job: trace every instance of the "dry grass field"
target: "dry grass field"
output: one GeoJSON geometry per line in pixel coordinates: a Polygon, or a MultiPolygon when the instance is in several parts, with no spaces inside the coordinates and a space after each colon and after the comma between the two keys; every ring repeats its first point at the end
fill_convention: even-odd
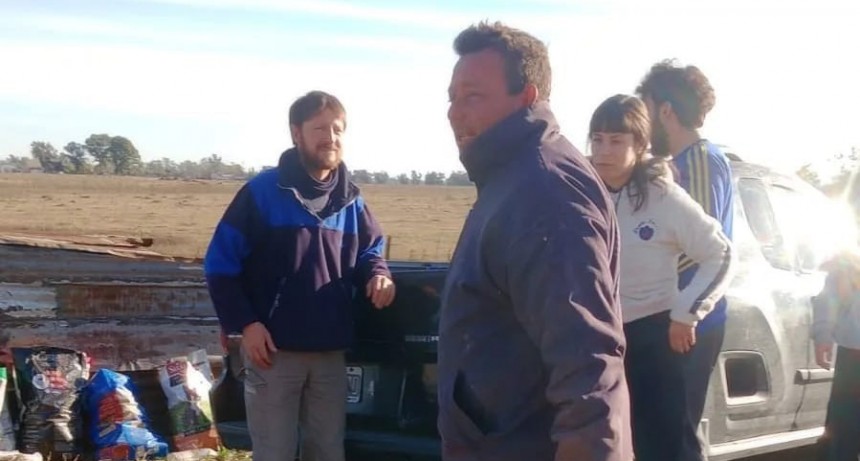
{"type": "MultiPolygon", "coordinates": [[[[203,257],[215,225],[229,202],[242,183],[233,181],[190,181],[119,177],[33,174],[0,174],[0,232],[33,233],[48,235],[116,235],[153,238],[155,243],[151,249],[164,254],[186,257],[203,257]]],[[[392,240],[390,259],[402,260],[447,261],[455,244],[462,224],[474,196],[474,188],[468,187],[401,186],[367,186],[361,188],[371,210],[392,240]]]]}

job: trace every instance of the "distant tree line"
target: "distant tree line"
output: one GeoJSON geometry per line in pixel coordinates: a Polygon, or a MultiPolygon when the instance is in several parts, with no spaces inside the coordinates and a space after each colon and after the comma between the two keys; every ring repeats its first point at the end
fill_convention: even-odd
{"type": "MultiPolygon", "coordinates": [[[[31,143],[31,156],[39,162],[43,171],[47,173],[92,174],[111,174],[130,175],[139,173],[141,165],[140,155],[138,151],[130,140],[121,136],[112,136],[105,134],[92,134],[83,143],[75,142],[70,142],[60,151],[50,143],[41,141],[35,141],[31,143]]],[[[15,166],[28,163],[26,158],[10,156],[7,161],[15,166]]]]}
{"type": "Polygon", "coordinates": [[[392,178],[386,171],[378,171],[372,172],[362,169],[351,171],[353,181],[358,184],[397,184],[401,185],[462,186],[468,186],[472,184],[466,171],[455,171],[451,172],[447,175],[441,172],[433,172],[421,173],[414,170],[409,174],[403,173],[392,178]]]}
{"type": "MultiPolygon", "coordinates": [[[[167,157],[143,163],[139,151],[127,137],[104,134],[92,134],[81,143],[72,141],[59,150],[50,143],[42,141],[31,142],[30,157],[11,155],[0,162],[21,171],[29,171],[32,158],[37,161],[43,171],[47,173],[117,175],[196,179],[216,179],[221,178],[244,179],[256,175],[258,171],[252,168],[248,170],[238,164],[225,162],[219,154],[213,154],[196,162],[190,161],[177,162],[167,157]]],[[[392,176],[388,172],[360,169],[351,171],[353,180],[359,184],[383,184],[449,186],[468,186],[472,184],[466,172],[462,171],[421,173],[414,170],[410,172],[392,176]]],[[[852,147],[849,154],[837,154],[830,159],[839,164],[839,172],[827,181],[822,180],[814,164],[805,164],[796,172],[800,177],[829,195],[839,194],[846,189],[854,176],[860,172],[860,149],[852,147]]]]}
{"type": "Polygon", "coordinates": [[[92,134],[83,143],[69,142],[60,151],[50,143],[42,141],[35,141],[31,143],[30,157],[9,155],[4,162],[21,172],[30,170],[31,159],[36,159],[44,173],[118,175],[196,179],[210,179],[223,178],[244,179],[257,173],[253,170],[247,171],[240,165],[224,162],[221,156],[213,154],[196,162],[190,161],[176,162],[168,158],[163,158],[146,162],[142,161],[139,151],[129,139],[122,136],[113,136],[106,134],[92,134]]]}
{"type": "MultiPolygon", "coordinates": [[[[32,160],[36,160],[44,173],[116,175],[195,179],[245,179],[256,175],[258,171],[254,169],[247,170],[238,164],[225,162],[220,155],[213,154],[196,162],[190,161],[177,162],[169,158],[165,158],[144,162],[134,144],[127,137],[104,134],[92,134],[81,143],[72,141],[66,144],[60,151],[49,142],[35,141],[31,143],[30,157],[10,155],[0,163],[8,165],[19,171],[30,171],[32,160]]],[[[371,171],[360,169],[352,171],[352,179],[358,184],[384,184],[448,186],[467,186],[472,184],[465,171],[456,171],[445,174],[441,172],[421,173],[413,170],[410,174],[391,175],[384,171],[371,171]]]]}

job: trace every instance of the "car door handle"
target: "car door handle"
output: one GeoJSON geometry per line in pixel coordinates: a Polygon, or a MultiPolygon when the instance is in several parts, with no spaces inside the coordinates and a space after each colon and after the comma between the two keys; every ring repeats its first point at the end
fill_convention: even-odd
{"type": "Polygon", "coordinates": [[[795,384],[810,384],[831,381],[833,380],[834,372],[832,369],[828,370],[820,368],[815,368],[813,369],[797,369],[795,373],[795,384]]]}

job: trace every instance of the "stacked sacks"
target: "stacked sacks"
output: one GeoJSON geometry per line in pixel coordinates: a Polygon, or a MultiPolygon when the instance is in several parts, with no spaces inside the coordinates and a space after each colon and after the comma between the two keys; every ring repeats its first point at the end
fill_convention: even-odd
{"type": "MultiPolygon", "coordinates": [[[[17,445],[21,453],[43,456],[49,459],[76,459],[90,449],[95,449],[95,459],[117,461],[168,456],[170,446],[164,439],[150,430],[151,422],[141,402],[137,389],[129,376],[102,368],[90,378],[89,366],[85,353],[56,347],[12,348],[18,404],[22,407],[17,445]]],[[[213,419],[209,398],[213,377],[205,349],[181,358],[170,359],[160,371],[159,380],[168,402],[174,446],[179,450],[219,449],[221,444],[213,419]]],[[[15,449],[15,429],[7,419],[0,418],[0,452],[15,449]]],[[[4,397],[2,390],[3,379],[0,374],[0,398],[4,397]]]]}

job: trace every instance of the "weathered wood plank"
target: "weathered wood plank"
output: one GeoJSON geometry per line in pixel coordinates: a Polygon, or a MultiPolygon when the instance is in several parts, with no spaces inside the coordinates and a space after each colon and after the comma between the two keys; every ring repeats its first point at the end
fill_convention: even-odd
{"type": "Polygon", "coordinates": [[[95,367],[106,367],[119,370],[147,370],[162,366],[167,358],[185,355],[191,351],[203,348],[211,355],[220,355],[219,327],[203,278],[202,267],[197,263],[132,258],[52,248],[0,245],[0,347],[24,347],[40,345],[62,346],[86,352],[91,358],[95,367]]]}

